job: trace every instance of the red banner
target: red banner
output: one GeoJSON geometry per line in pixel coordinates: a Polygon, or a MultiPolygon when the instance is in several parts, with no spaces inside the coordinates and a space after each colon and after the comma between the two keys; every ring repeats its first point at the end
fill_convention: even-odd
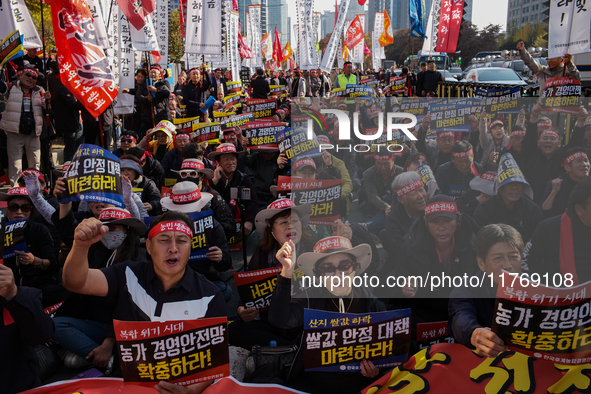
{"type": "Polygon", "coordinates": [[[254,55],[253,55],[251,50],[246,44],[243,39],[243,38],[240,33],[238,33],[239,49],[239,53],[241,58],[246,59],[250,59],[254,58],[254,55]]]}
{"type": "Polygon", "coordinates": [[[274,35],[273,48],[273,60],[275,61],[276,65],[277,68],[281,68],[281,63],[283,60],[283,56],[282,49],[276,25],[275,27],[274,35]]]}
{"type": "Polygon", "coordinates": [[[358,44],[363,40],[364,36],[363,28],[361,24],[358,14],[351,22],[347,30],[347,40],[344,42],[344,46],[351,50],[358,44]]]}
{"type": "Polygon", "coordinates": [[[464,0],[442,0],[437,41],[436,51],[444,53],[455,53],[457,48],[457,44],[463,16],[464,0]]]}
{"type": "Polygon", "coordinates": [[[95,118],[103,113],[117,95],[118,91],[111,72],[107,58],[102,48],[99,44],[91,13],[85,0],[48,0],[47,3],[51,5],[52,18],[60,68],[60,78],[63,83],[95,118]]]}
{"type": "Polygon", "coordinates": [[[124,14],[128,19],[129,23],[131,23],[137,30],[141,30],[145,26],[146,22],[146,17],[152,13],[155,9],[155,0],[117,0],[117,3],[124,14]]]}
{"type": "Polygon", "coordinates": [[[485,358],[477,355],[465,346],[457,344],[439,344],[420,351],[402,366],[395,368],[360,392],[364,394],[415,393],[443,394],[452,393],[521,393],[536,394],[586,392],[589,387],[589,378],[586,373],[591,368],[591,364],[575,366],[554,364],[550,361],[536,359],[513,351],[503,352],[495,358],[485,358]]]}

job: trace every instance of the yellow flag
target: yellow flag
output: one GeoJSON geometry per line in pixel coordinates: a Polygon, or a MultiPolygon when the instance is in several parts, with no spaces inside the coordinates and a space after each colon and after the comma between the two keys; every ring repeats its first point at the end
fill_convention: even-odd
{"type": "Polygon", "coordinates": [[[283,50],[283,60],[285,61],[292,57],[293,53],[290,46],[289,42],[287,42],[283,50]]]}
{"type": "Polygon", "coordinates": [[[267,57],[268,45],[267,43],[269,38],[267,33],[266,32],[260,42],[261,48],[261,52],[264,57],[267,57]]]}
{"type": "Polygon", "coordinates": [[[390,20],[388,15],[385,9],[384,10],[384,26],[383,31],[378,41],[381,47],[384,47],[388,45],[393,43],[393,32],[390,20]]]}
{"type": "Polygon", "coordinates": [[[347,60],[349,56],[349,52],[346,46],[343,46],[343,57],[344,61],[348,61],[347,60]]]}

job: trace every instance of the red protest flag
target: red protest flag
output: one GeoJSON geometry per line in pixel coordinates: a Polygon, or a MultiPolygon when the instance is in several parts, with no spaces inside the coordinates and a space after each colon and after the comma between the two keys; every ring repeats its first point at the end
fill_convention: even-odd
{"type": "Polygon", "coordinates": [[[364,39],[364,34],[359,15],[357,15],[351,22],[347,29],[347,39],[344,43],[344,46],[351,50],[364,39]]]}
{"type": "Polygon", "coordinates": [[[243,39],[243,38],[240,33],[241,32],[238,32],[239,50],[240,57],[244,59],[250,59],[254,58],[254,56],[251,49],[247,46],[243,39]]]}
{"type": "Polygon", "coordinates": [[[274,34],[273,51],[273,58],[279,69],[281,67],[281,63],[283,60],[283,56],[282,49],[278,34],[277,27],[275,26],[274,34]]]}
{"type": "Polygon", "coordinates": [[[138,30],[142,29],[146,23],[146,17],[150,14],[155,10],[155,0],[117,0],[117,3],[124,14],[127,18],[130,23],[138,30]]]}
{"type": "Polygon", "coordinates": [[[462,21],[464,4],[464,0],[442,0],[441,7],[439,25],[437,40],[436,51],[443,53],[455,53],[457,48],[457,44],[462,21]]]}
{"type": "Polygon", "coordinates": [[[111,72],[107,58],[98,40],[91,13],[85,0],[46,0],[51,5],[51,9],[55,40],[58,51],[58,62],[60,66],[60,79],[66,87],[84,106],[95,117],[100,115],[112,102],[117,95],[118,91],[111,72]]]}

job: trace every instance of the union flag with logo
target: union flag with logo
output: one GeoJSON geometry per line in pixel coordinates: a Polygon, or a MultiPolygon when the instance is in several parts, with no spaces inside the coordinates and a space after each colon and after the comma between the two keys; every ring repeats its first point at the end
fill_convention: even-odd
{"type": "Polygon", "coordinates": [[[95,118],[99,115],[112,103],[118,92],[107,58],[99,42],[92,16],[88,7],[86,0],[45,0],[50,4],[56,45],[58,49],[58,59],[60,70],[60,78],[63,83],[95,118]]]}

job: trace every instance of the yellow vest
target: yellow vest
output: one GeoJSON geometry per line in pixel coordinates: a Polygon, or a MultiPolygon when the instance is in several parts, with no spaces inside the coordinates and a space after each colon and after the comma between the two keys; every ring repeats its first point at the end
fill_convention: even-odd
{"type": "Polygon", "coordinates": [[[348,80],[344,73],[342,73],[337,76],[338,87],[342,89],[346,89],[347,84],[351,84],[356,85],[357,83],[357,78],[355,74],[351,73],[348,80]]]}

